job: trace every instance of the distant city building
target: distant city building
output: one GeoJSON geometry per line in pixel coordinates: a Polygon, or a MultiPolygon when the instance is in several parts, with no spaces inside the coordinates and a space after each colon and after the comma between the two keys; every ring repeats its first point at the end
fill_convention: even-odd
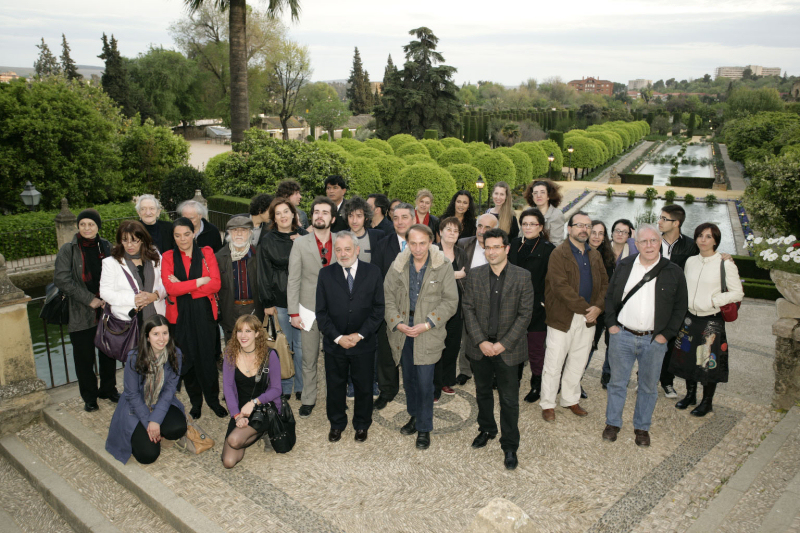
{"type": "Polygon", "coordinates": [[[11,71],[8,71],[0,73],[0,83],[6,83],[19,78],[19,77],[16,73],[16,72],[11,71]]]}
{"type": "Polygon", "coordinates": [[[645,88],[652,85],[652,80],[644,79],[638,79],[634,80],[628,80],[627,91],[637,91],[645,88]]]}
{"type": "Polygon", "coordinates": [[[593,93],[605,95],[611,97],[613,94],[613,82],[608,80],[603,80],[593,77],[579,79],[568,82],[568,85],[576,89],[577,91],[582,92],[593,93]]]}
{"type": "Polygon", "coordinates": [[[780,76],[782,71],[780,67],[763,67],[759,65],[748,65],[744,67],[717,67],[715,70],[715,78],[724,77],[730,79],[742,79],[745,70],[750,69],[753,75],[762,76],[780,76]]]}

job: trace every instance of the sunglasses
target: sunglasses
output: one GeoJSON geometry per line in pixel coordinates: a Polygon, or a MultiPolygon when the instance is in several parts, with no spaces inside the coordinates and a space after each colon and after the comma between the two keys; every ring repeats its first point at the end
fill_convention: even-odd
{"type": "Polygon", "coordinates": [[[325,257],[328,253],[328,251],[324,246],[321,251],[322,255],[323,253],[322,261],[322,265],[325,266],[328,264],[328,259],[325,257]]]}

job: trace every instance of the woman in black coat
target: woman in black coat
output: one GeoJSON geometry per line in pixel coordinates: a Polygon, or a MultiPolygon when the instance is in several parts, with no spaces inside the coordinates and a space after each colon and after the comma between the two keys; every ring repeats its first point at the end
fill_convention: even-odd
{"type": "Polygon", "coordinates": [[[547,327],[545,323],[546,315],[544,304],[545,277],[547,273],[550,254],[556,248],[549,240],[549,236],[545,226],[545,217],[537,208],[528,208],[520,216],[520,224],[523,234],[511,241],[510,246],[509,261],[513,264],[526,269],[530,272],[534,291],[534,304],[533,313],[528,328],[528,345],[529,361],[531,368],[531,390],[524,399],[531,404],[540,398],[541,376],[544,362],[547,327]]]}
{"type": "Polygon", "coordinates": [[[301,331],[291,326],[287,305],[287,290],[289,258],[294,240],[297,236],[306,235],[308,232],[299,226],[296,207],[286,198],[278,197],[272,201],[268,213],[272,223],[271,230],[262,234],[258,248],[259,274],[258,286],[261,301],[264,306],[265,320],[270,316],[277,320],[286,337],[290,348],[293,352],[295,376],[282,381],[282,397],[287,400],[294,389],[297,399],[300,399],[303,387],[301,331]]]}

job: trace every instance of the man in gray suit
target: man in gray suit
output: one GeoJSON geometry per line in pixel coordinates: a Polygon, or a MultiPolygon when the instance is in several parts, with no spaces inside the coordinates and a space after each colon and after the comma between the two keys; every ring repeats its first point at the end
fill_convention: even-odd
{"type": "Polygon", "coordinates": [[[299,411],[299,417],[309,417],[315,405],[317,394],[317,364],[320,351],[320,333],[316,319],[308,332],[299,313],[300,305],[313,312],[316,308],[316,291],[319,272],[321,268],[335,262],[331,236],[331,226],[336,217],[336,207],[329,198],[317,197],[311,205],[311,232],[294,240],[289,259],[289,270],[287,286],[287,308],[292,326],[301,330],[301,342],[303,347],[302,364],[302,371],[304,387],[302,394],[302,405],[299,411]]]}
{"type": "Polygon", "coordinates": [[[497,435],[498,430],[494,415],[492,381],[496,377],[500,403],[501,447],[505,454],[504,464],[507,469],[514,470],[518,465],[516,453],[519,446],[519,383],[518,370],[520,364],[528,359],[527,330],[533,310],[533,289],[529,271],[508,263],[509,237],[503,230],[496,228],[485,232],[483,239],[487,264],[472,269],[467,279],[462,302],[466,330],[469,334],[464,340],[466,355],[470,359],[475,381],[478,412],[479,434],[472,443],[472,448],[481,448],[497,435]]]}

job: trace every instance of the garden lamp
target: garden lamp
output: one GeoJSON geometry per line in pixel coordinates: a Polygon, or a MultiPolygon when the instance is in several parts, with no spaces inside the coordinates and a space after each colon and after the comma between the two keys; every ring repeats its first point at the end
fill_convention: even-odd
{"type": "Polygon", "coordinates": [[[571,162],[572,154],[574,150],[573,146],[571,145],[568,146],[569,160],[569,165],[570,171],[569,169],[570,176],[572,171],[571,162]]]}
{"type": "Polygon", "coordinates": [[[548,177],[551,173],[552,167],[552,164],[555,158],[554,155],[555,154],[551,152],[551,153],[548,157],[549,164],[548,169],[548,177]]]}
{"type": "Polygon", "coordinates": [[[40,202],[41,198],[41,193],[37,191],[30,181],[27,181],[24,187],[23,191],[20,195],[23,202],[31,211],[35,211],[40,202]]]}
{"type": "Polygon", "coordinates": [[[483,179],[482,180],[482,175],[479,175],[479,176],[475,184],[478,190],[479,194],[479,214],[482,210],[482,191],[485,185],[485,183],[483,179]]]}

